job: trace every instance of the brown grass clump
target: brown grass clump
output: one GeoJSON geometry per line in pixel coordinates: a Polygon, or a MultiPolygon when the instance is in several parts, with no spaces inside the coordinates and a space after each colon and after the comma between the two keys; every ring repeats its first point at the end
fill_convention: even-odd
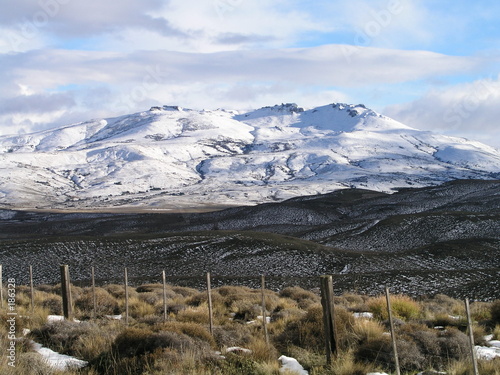
{"type": "Polygon", "coordinates": [[[44,298],[41,304],[42,307],[48,310],[49,314],[53,315],[57,315],[62,313],[62,299],[60,296],[52,295],[45,298],[44,298]]]}
{"type": "Polygon", "coordinates": [[[465,308],[463,302],[452,298],[442,294],[438,294],[431,298],[422,300],[422,303],[424,311],[424,316],[429,319],[433,319],[438,316],[449,316],[447,315],[464,316],[465,314],[465,308]]]}
{"type": "Polygon", "coordinates": [[[237,324],[230,326],[224,326],[214,327],[214,338],[216,342],[217,347],[230,347],[235,346],[246,347],[250,342],[252,338],[252,334],[251,327],[244,325],[237,324]]]}
{"type": "MultiPolygon", "coordinates": [[[[377,339],[374,339],[361,344],[357,349],[355,353],[355,357],[357,360],[365,363],[378,364],[385,367],[389,365],[390,369],[394,369],[394,359],[392,344],[391,340],[389,336],[384,336],[377,339]]],[[[405,339],[397,339],[397,345],[399,357],[399,362],[400,366],[403,371],[411,371],[420,369],[425,359],[421,353],[417,345],[414,341],[405,339]]]]}
{"type": "Polygon", "coordinates": [[[261,335],[253,335],[250,341],[245,347],[252,351],[251,357],[256,361],[263,362],[275,361],[279,356],[278,352],[275,347],[271,343],[267,345],[263,336],[261,335]]]}
{"type": "Polygon", "coordinates": [[[87,322],[77,323],[62,321],[60,322],[47,324],[38,329],[33,330],[30,336],[33,340],[60,353],[71,355],[88,361],[92,361],[111,349],[113,343],[116,337],[124,327],[118,322],[113,322],[103,321],[98,323],[91,323],[87,322]]]}
{"type": "Polygon", "coordinates": [[[205,306],[200,306],[196,308],[191,307],[181,311],[178,313],[176,319],[181,322],[192,322],[200,324],[209,324],[209,318],[208,305],[203,305],[205,306]]]}
{"type": "Polygon", "coordinates": [[[277,343],[279,348],[283,349],[290,345],[293,345],[314,351],[319,351],[323,350],[324,346],[323,317],[323,313],[321,305],[314,305],[309,308],[304,316],[297,320],[289,321],[286,325],[283,333],[276,338],[277,343]]]}
{"type": "Polygon", "coordinates": [[[497,324],[493,330],[494,337],[496,340],[500,340],[500,324],[497,324]]]}
{"type": "Polygon", "coordinates": [[[155,333],[148,329],[128,328],[117,336],[114,342],[114,348],[120,357],[133,357],[143,355],[147,353],[154,353],[157,349],[170,348],[179,351],[187,350],[195,345],[192,339],[185,335],[173,332],[164,331],[155,333]]]}
{"type": "MultiPolygon", "coordinates": [[[[105,315],[115,315],[120,313],[120,311],[117,299],[104,289],[100,288],[95,288],[96,304],[96,316],[101,317],[105,315]]],[[[81,313],[85,317],[91,317],[93,313],[94,304],[93,303],[93,293],[91,288],[85,288],[81,294],[74,302],[75,306],[81,313]]]]}
{"type": "MultiPolygon", "coordinates": [[[[125,286],[120,284],[108,284],[103,287],[108,293],[119,300],[124,300],[125,298],[125,286]]],[[[132,297],[137,297],[137,293],[132,287],[128,287],[128,294],[129,298],[132,297]]]]}
{"type": "Polygon", "coordinates": [[[347,351],[338,356],[333,362],[331,366],[327,370],[329,374],[342,375],[365,375],[370,372],[374,370],[373,364],[360,362],[356,361],[353,351],[347,351]]]}
{"type": "Polygon", "coordinates": [[[164,323],[155,326],[155,330],[166,331],[173,332],[186,335],[200,340],[208,343],[211,347],[215,348],[216,344],[214,337],[210,333],[207,328],[199,324],[184,322],[178,322],[173,321],[164,323]]]}
{"type": "MultiPolygon", "coordinates": [[[[391,296],[391,303],[393,316],[405,320],[409,320],[419,318],[421,311],[421,309],[419,304],[408,296],[400,295],[391,296]]],[[[375,318],[382,320],[388,320],[387,304],[385,296],[379,296],[368,301],[369,310],[373,313],[375,318]]]]}
{"type": "Polygon", "coordinates": [[[92,366],[101,373],[108,374],[152,374],[171,373],[169,369],[181,366],[188,374],[190,368],[193,370],[204,367],[199,363],[212,356],[209,345],[205,342],[181,333],[169,331],[162,331],[154,332],[148,329],[128,328],[117,336],[111,350],[92,362],[92,366]]]}
{"type": "Polygon", "coordinates": [[[172,286],[171,288],[173,292],[183,297],[189,297],[199,293],[199,291],[195,289],[187,287],[177,286],[172,286]]]}
{"type": "MultiPolygon", "coordinates": [[[[446,369],[446,372],[451,375],[467,375],[472,374],[472,365],[470,360],[464,360],[462,361],[452,361],[446,369]]],[[[478,364],[479,373],[482,375],[500,375],[500,359],[496,359],[491,361],[479,361],[478,364]]]]}
{"type": "Polygon", "coordinates": [[[491,312],[490,303],[482,302],[474,302],[470,304],[470,306],[471,318],[475,321],[479,322],[484,321],[491,320],[491,312]]]}
{"type": "Polygon", "coordinates": [[[496,300],[491,304],[490,311],[491,318],[494,324],[500,324],[500,300],[496,300]]]}
{"type": "Polygon", "coordinates": [[[292,287],[287,287],[280,291],[279,295],[280,297],[289,298],[297,302],[298,307],[305,310],[307,309],[312,305],[316,304],[320,302],[320,297],[312,292],[297,286],[292,287]]]}
{"type": "Polygon", "coordinates": [[[335,300],[339,299],[339,303],[346,307],[349,310],[355,312],[367,312],[369,309],[366,303],[368,299],[367,297],[355,294],[349,293],[344,293],[339,297],[335,297],[335,300]]]}
{"type": "Polygon", "coordinates": [[[382,337],[385,331],[384,327],[376,320],[368,319],[356,319],[352,328],[353,339],[360,343],[368,341],[382,337]]]}
{"type": "MultiPolygon", "coordinates": [[[[130,316],[136,319],[147,317],[156,314],[156,309],[154,306],[143,301],[137,297],[130,297],[129,300],[129,312],[130,316]]],[[[124,303],[121,307],[122,311],[126,309],[124,303]]]]}
{"type": "Polygon", "coordinates": [[[459,360],[466,359],[469,355],[469,348],[468,339],[466,335],[462,332],[454,328],[450,328],[445,331],[438,332],[438,340],[440,344],[441,348],[441,357],[450,359],[459,360]]]}

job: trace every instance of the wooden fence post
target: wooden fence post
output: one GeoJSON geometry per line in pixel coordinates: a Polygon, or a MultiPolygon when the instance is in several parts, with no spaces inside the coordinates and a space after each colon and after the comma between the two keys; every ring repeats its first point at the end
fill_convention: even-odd
{"type": "Polygon", "coordinates": [[[34,311],[34,293],[33,274],[33,270],[31,264],[29,267],[30,285],[30,292],[31,308],[32,314],[34,311]]]}
{"type": "Polygon", "coordinates": [[[72,303],[71,288],[69,272],[69,268],[68,265],[60,265],[61,277],[62,300],[63,306],[63,314],[66,320],[71,320],[73,317],[73,310],[72,303]]]}
{"type": "Polygon", "coordinates": [[[213,335],[213,310],[211,292],[211,281],[210,272],[208,272],[207,275],[207,294],[208,298],[209,318],[209,329],[211,334],[213,335]]]}
{"type": "Polygon", "coordinates": [[[4,304],[3,287],[3,277],[2,270],[2,266],[0,263],[0,306],[3,310],[4,304]]]}
{"type": "Polygon", "coordinates": [[[129,304],[128,285],[128,276],[127,269],[125,266],[124,273],[125,293],[125,324],[128,325],[129,323],[129,304]]]}
{"type": "Polygon", "coordinates": [[[91,279],[92,287],[93,305],[93,319],[96,319],[97,317],[97,302],[95,284],[95,270],[93,265],[91,268],[91,279]]]}
{"type": "Polygon", "coordinates": [[[479,375],[478,367],[475,349],[473,332],[472,327],[472,323],[470,311],[469,299],[467,297],[465,300],[465,305],[468,324],[468,333],[470,348],[472,361],[473,365],[473,369],[474,375],[479,375]]]}
{"type": "Polygon", "coordinates": [[[163,291],[163,316],[165,323],[167,319],[167,302],[166,283],[166,274],[164,269],[162,272],[163,291]]]}
{"type": "Polygon", "coordinates": [[[337,345],[335,323],[334,317],[333,284],[333,280],[332,276],[321,276],[321,301],[323,309],[323,317],[325,340],[325,344],[327,364],[330,365],[332,361],[332,357],[337,354],[337,345]]]}
{"type": "Polygon", "coordinates": [[[397,375],[400,375],[400,370],[396,340],[394,325],[392,313],[392,310],[389,289],[386,285],[385,289],[387,305],[388,314],[390,326],[392,342],[396,372],[397,375]]]}
{"type": "Polygon", "coordinates": [[[262,312],[263,328],[265,339],[266,345],[269,346],[269,338],[267,326],[266,308],[265,293],[265,276],[261,274],[261,282],[262,302],[262,312]]]}

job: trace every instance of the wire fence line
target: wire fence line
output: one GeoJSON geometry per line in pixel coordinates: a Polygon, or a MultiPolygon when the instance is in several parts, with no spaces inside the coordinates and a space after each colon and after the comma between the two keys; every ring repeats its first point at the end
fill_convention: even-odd
{"type": "MultiPolygon", "coordinates": [[[[308,277],[316,280],[319,288],[323,310],[323,316],[326,360],[329,364],[337,354],[336,323],[335,318],[333,292],[333,278],[330,274],[319,277],[308,277]]],[[[71,279],[68,265],[60,265],[61,284],[62,311],[65,319],[70,320],[74,319],[73,303],[71,293],[71,279]]],[[[210,324],[210,332],[213,333],[213,310],[211,294],[213,277],[209,272],[202,276],[184,276],[183,279],[200,280],[200,289],[206,289],[207,293],[208,313],[208,320],[210,324]]],[[[399,374],[398,341],[396,335],[396,331],[392,322],[392,311],[389,287],[385,285],[385,292],[387,300],[387,311],[390,322],[390,335],[392,342],[392,353],[396,373],[399,374]]],[[[470,357],[473,365],[474,375],[478,374],[471,317],[470,316],[469,299],[465,298],[465,303],[467,318],[467,329],[470,346],[470,357]]],[[[269,343],[266,314],[266,297],[265,292],[266,278],[265,274],[253,277],[247,276],[248,280],[255,280],[261,283],[262,295],[262,303],[261,307],[263,316],[262,323],[266,343],[269,343]]],[[[125,324],[129,325],[129,277],[127,268],[124,268],[124,276],[123,280],[125,291],[125,316],[123,320],[125,324]]],[[[91,272],[92,277],[90,285],[79,282],[80,286],[91,287],[93,295],[93,309],[92,318],[97,318],[96,285],[94,275],[95,271],[93,266],[91,272]]],[[[167,319],[167,298],[166,289],[168,278],[163,270],[157,281],[163,285],[163,302],[164,310],[162,314],[166,322],[167,319]]],[[[33,275],[33,267],[29,266],[29,286],[31,302],[31,311],[34,312],[35,306],[33,275]]],[[[3,268],[0,264],[0,293],[1,307],[4,308],[4,301],[3,268]]],[[[427,356],[444,361],[450,361],[450,357],[433,354],[427,356]]],[[[374,353],[376,361],[383,353],[381,347],[378,351],[367,349],[365,351],[374,353]]],[[[223,276],[220,281],[230,279],[232,277],[223,276]]],[[[241,276],[233,276],[234,280],[241,280],[241,276]]],[[[173,276],[172,280],[179,280],[179,276],[173,276]]],[[[14,279],[8,279],[10,283],[14,279]]],[[[293,286],[289,282],[287,286],[293,286]]],[[[286,279],[284,276],[279,279],[286,279]]]]}

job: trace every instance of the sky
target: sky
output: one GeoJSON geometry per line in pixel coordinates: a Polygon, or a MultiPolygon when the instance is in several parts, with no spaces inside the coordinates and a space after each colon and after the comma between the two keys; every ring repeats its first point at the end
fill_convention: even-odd
{"type": "Polygon", "coordinates": [[[122,0],[113,2],[98,0],[0,0],[2,7],[0,15],[0,135],[28,133],[96,118],[110,117],[143,111],[157,105],[175,105],[196,109],[228,109],[243,110],[290,102],[309,108],[336,102],[362,104],[412,127],[475,140],[500,148],[500,2],[493,0],[475,2],[459,0],[286,0],[122,0]]]}

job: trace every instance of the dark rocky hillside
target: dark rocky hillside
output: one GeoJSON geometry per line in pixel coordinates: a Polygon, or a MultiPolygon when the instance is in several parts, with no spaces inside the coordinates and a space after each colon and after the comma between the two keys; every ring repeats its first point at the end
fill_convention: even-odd
{"type": "Polygon", "coordinates": [[[398,291],[414,294],[448,293],[452,295],[483,299],[500,298],[500,181],[467,180],[450,182],[440,186],[415,189],[404,189],[392,194],[356,189],[343,190],[324,195],[295,198],[284,202],[250,207],[239,207],[211,213],[141,214],[65,214],[1,211],[0,254],[6,274],[25,279],[28,265],[33,265],[38,282],[56,282],[59,263],[69,263],[75,280],[88,280],[91,264],[95,265],[100,281],[119,280],[124,266],[131,268],[130,274],[142,280],[153,280],[164,268],[174,280],[190,285],[202,283],[201,275],[208,270],[219,277],[220,282],[233,278],[256,284],[258,274],[272,275],[271,283],[275,288],[293,283],[314,287],[318,275],[328,273],[336,275],[337,289],[379,293],[383,284],[390,284],[398,291]]]}

